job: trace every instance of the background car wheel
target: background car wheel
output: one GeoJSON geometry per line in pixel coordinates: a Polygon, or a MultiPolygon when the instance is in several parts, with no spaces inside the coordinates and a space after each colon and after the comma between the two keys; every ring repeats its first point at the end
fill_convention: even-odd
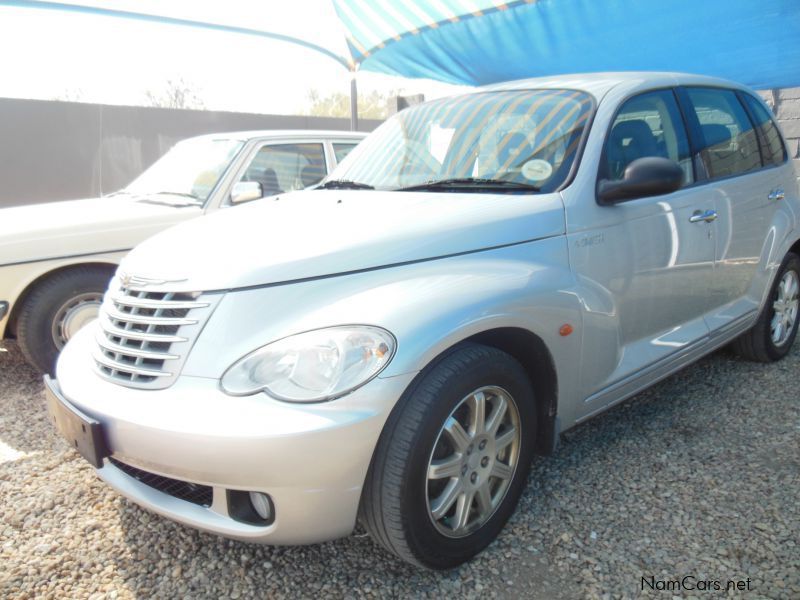
{"type": "Polygon", "coordinates": [[[452,568],[471,558],[494,540],[514,510],[527,478],[535,441],[536,417],[532,387],[521,365],[509,355],[493,348],[472,344],[462,346],[427,371],[399,402],[386,425],[373,457],[362,497],[361,520],[374,539],[388,550],[409,562],[434,569],[452,568]]]}
{"type": "Polygon", "coordinates": [[[20,348],[28,361],[42,372],[53,373],[58,353],[70,337],[88,322],[96,317],[105,291],[113,274],[110,268],[94,266],[80,266],[56,273],[37,283],[24,300],[17,318],[17,337],[20,348]]]}
{"type": "Polygon", "coordinates": [[[788,253],[785,257],[771,290],[767,301],[754,327],[734,341],[733,348],[742,357],[753,361],[770,362],[779,360],[788,354],[797,335],[798,325],[798,306],[800,302],[800,257],[793,253],[788,253]]]}

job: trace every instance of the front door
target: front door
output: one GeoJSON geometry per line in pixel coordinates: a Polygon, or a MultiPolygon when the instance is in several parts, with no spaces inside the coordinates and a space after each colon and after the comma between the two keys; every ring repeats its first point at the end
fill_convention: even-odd
{"type": "Polygon", "coordinates": [[[673,354],[686,353],[709,335],[703,316],[709,309],[707,289],[713,275],[715,245],[713,219],[714,200],[706,191],[694,186],[694,171],[686,132],[675,95],[671,89],[645,92],[626,101],[617,113],[607,134],[599,175],[600,179],[621,180],[626,167],[635,159],[650,156],[662,156],[675,161],[684,168],[684,188],[668,195],[638,199],[607,206],[590,207],[598,225],[568,234],[570,260],[582,290],[586,291],[581,364],[581,376],[588,412],[593,412],[635,385],[636,376],[655,369],[673,354]]]}

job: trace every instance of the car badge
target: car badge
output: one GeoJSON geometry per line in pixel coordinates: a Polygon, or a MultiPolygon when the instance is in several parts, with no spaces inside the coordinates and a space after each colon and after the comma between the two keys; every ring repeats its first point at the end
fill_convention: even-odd
{"type": "Polygon", "coordinates": [[[133,275],[127,273],[119,272],[118,276],[123,287],[127,288],[132,287],[144,287],[150,285],[162,285],[168,283],[176,283],[186,281],[186,279],[170,279],[150,278],[133,275]]]}

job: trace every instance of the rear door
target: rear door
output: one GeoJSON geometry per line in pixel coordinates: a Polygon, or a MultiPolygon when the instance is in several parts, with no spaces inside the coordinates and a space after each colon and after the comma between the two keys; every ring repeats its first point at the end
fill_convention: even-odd
{"type": "Polygon", "coordinates": [[[714,274],[708,289],[712,305],[706,318],[710,331],[722,332],[731,327],[741,327],[757,314],[766,284],[769,232],[779,200],[774,199],[782,184],[782,170],[777,167],[785,162],[785,151],[776,128],[761,103],[731,89],[706,87],[684,87],[680,94],[699,156],[699,178],[706,181],[702,186],[713,200],[718,217],[714,224],[716,241],[714,274]],[[757,129],[754,117],[760,122],[757,129]]]}

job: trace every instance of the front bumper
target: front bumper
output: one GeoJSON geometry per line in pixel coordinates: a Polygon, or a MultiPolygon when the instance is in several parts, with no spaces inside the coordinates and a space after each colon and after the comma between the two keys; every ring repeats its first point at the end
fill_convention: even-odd
{"type": "Polygon", "coordinates": [[[62,352],[57,368],[57,382],[66,400],[101,424],[112,459],[156,475],[213,488],[213,500],[209,507],[198,506],[147,485],[105,459],[97,472],[101,478],[134,502],[179,522],[228,537],[269,544],[295,544],[319,542],[349,534],[354,527],[363,483],[379,435],[392,408],[415,374],[375,379],[342,399],[320,404],[293,404],[276,401],[262,394],[246,397],[231,397],[220,390],[218,379],[180,376],[171,387],[161,390],[132,389],[109,382],[95,373],[91,353],[96,323],[81,329],[62,352]],[[262,527],[235,520],[228,502],[232,490],[255,491],[269,494],[274,506],[274,522],[262,527]]]}

